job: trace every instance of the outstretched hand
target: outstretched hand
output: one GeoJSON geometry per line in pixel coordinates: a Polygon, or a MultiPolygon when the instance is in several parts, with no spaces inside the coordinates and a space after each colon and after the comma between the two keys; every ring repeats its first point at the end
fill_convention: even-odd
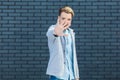
{"type": "Polygon", "coordinates": [[[55,28],[54,31],[56,35],[61,36],[67,36],[67,34],[65,34],[62,32],[70,26],[67,22],[61,22],[60,24],[59,19],[57,19],[57,23],[55,28]]]}

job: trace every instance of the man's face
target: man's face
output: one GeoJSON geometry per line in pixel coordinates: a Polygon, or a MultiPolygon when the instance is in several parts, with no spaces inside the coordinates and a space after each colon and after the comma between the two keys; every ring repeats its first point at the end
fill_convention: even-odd
{"type": "Polygon", "coordinates": [[[71,26],[72,17],[73,16],[69,13],[62,12],[60,16],[58,16],[59,20],[59,23],[66,23],[68,24],[64,27],[68,27],[67,28],[71,26]]]}

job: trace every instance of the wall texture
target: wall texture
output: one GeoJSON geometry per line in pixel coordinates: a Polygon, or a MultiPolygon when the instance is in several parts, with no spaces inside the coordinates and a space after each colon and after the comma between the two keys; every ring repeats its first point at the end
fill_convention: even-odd
{"type": "Polygon", "coordinates": [[[49,53],[47,45],[47,41],[46,32],[49,26],[56,23],[56,21],[58,14],[58,9],[63,6],[67,5],[71,6],[74,10],[75,12],[75,16],[73,19],[73,23],[71,27],[75,30],[76,34],[76,40],[77,54],[81,80],[120,80],[120,0],[0,0],[0,80],[48,80],[48,76],[44,73],[46,73],[46,69],[49,57],[49,53]]]}

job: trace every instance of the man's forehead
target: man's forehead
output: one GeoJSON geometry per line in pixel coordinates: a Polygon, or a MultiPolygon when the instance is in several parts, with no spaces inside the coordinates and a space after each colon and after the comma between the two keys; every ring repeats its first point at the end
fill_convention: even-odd
{"type": "Polygon", "coordinates": [[[63,17],[67,17],[72,18],[72,17],[71,13],[68,13],[62,12],[60,16],[63,17]]]}

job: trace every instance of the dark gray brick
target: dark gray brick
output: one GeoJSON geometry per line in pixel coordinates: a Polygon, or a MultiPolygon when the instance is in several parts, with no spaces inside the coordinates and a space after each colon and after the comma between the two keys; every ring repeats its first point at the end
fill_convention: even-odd
{"type": "Polygon", "coordinates": [[[58,9],[62,6],[68,5],[72,7],[75,11],[75,16],[73,19],[73,23],[71,27],[72,28],[73,28],[76,34],[76,46],[77,54],[80,76],[81,80],[120,80],[120,64],[119,66],[120,58],[120,46],[120,40],[119,33],[120,29],[119,24],[120,26],[120,13],[119,15],[120,1],[118,0],[57,0],[59,1],[53,0],[49,0],[51,1],[45,0],[0,0],[0,80],[48,80],[49,76],[45,75],[46,71],[47,64],[49,59],[49,49],[48,51],[46,32],[49,26],[56,23],[57,18],[58,14],[58,9]]]}

